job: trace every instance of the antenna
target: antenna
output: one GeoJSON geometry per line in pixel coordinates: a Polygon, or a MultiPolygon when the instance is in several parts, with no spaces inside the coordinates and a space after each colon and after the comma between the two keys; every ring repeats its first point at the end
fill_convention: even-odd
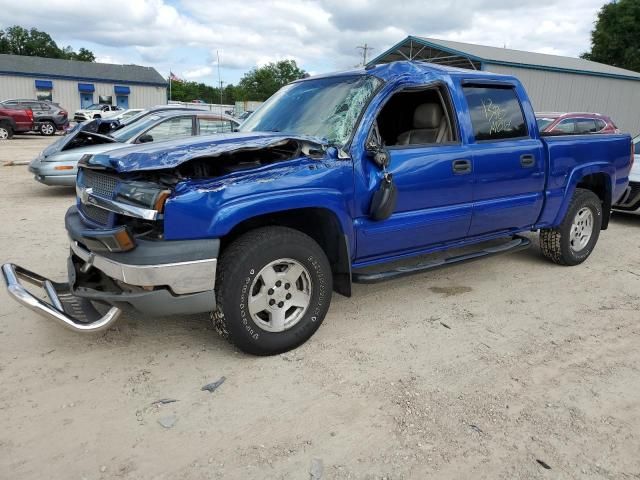
{"type": "Polygon", "coordinates": [[[367,43],[363,44],[365,45],[358,46],[354,48],[362,50],[363,58],[362,66],[366,66],[367,62],[367,55],[368,51],[375,49],[373,47],[369,47],[367,43]]]}

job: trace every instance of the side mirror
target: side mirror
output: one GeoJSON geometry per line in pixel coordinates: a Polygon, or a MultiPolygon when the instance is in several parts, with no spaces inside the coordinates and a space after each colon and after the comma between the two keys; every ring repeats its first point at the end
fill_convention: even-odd
{"type": "Polygon", "coordinates": [[[382,140],[378,131],[377,124],[375,124],[371,131],[365,145],[365,150],[369,155],[377,166],[382,169],[386,169],[389,165],[390,161],[390,155],[387,149],[383,145],[382,140]]]}
{"type": "Polygon", "coordinates": [[[153,137],[149,134],[142,134],[138,139],[137,143],[146,143],[153,142],[153,137]]]}
{"type": "Polygon", "coordinates": [[[379,168],[384,169],[388,167],[390,162],[390,154],[386,148],[375,143],[375,141],[368,141],[366,147],[366,151],[371,157],[373,161],[379,168]]]}

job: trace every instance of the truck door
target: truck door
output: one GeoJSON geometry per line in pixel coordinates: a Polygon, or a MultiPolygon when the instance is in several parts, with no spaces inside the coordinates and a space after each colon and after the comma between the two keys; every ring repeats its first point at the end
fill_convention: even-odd
{"type": "Polygon", "coordinates": [[[380,182],[380,171],[372,162],[366,159],[362,162],[364,177],[368,182],[356,195],[360,202],[362,216],[356,220],[357,240],[357,259],[365,261],[380,256],[409,253],[434,245],[465,238],[471,221],[473,168],[466,146],[461,143],[457,122],[452,110],[447,88],[443,85],[400,91],[391,96],[376,118],[376,123],[380,136],[390,155],[390,169],[398,190],[397,207],[391,217],[382,221],[371,220],[367,215],[373,192],[380,182]]]}
{"type": "Polygon", "coordinates": [[[475,182],[473,188],[473,215],[468,235],[472,236],[525,229],[536,223],[542,208],[545,179],[545,153],[540,140],[531,135],[515,87],[506,85],[465,85],[463,90],[469,109],[473,138],[469,139],[469,145],[472,155],[475,173],[475,182]]]}

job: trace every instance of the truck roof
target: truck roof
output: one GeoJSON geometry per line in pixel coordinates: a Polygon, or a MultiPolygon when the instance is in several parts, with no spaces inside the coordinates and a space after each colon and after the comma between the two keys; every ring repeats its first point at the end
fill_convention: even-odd
{"type": "MultiPolygon", "coordinates": [[[[474,70],[453,67],[419,61],[397,61],[392,63],[379,64],[362,68],[344,71],[334,72],[310,77],[309,79],[316,79],[340,76],[373,75],[386,81],[401,75],[408,77],[415,77],[415,79],[424,79],[425,74],[431,74],[435,77],[441,77],[445,76],[454,77],[462,77],[470,79],[505,81],[511,83],[519,81],[514,76],[474,70]]],[[[306,79],[301,79],[300,81],[305,81],[306,79]]]]}

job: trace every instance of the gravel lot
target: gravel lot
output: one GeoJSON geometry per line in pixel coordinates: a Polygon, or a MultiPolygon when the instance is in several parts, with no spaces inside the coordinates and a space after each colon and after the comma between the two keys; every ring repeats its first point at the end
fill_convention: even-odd
{"type": "MultiPolygon", "coordinates": [[[[372,286],[356,285],[351,299],[336,295],[324,325],[307,344],[285,355],[258,359],[238,352],[214,334],[206,316],[151,318],[128,311],[116,327],[102,335],[81,337],[12,302],[2,288],[0,296],[0,479],[96,479],[321,478],[354,479],[464,478],[485,479],[640,478],[640,218],[615,216],[588,262],[573,268],[555,266],[542,258],[536,246],[526,251],[372,286]],[[201,387],[225,375],[227,381],[211,394],[201,387]],[[171,403],[154,403],[161,399],[176,399],[171,403]]],[[[56,279],[64,279],[67,250],[62,214],[74,201],[73,190],[41,186],[33,180],[24,166],[0,167],[0,260],[18,263],[56,279]]],[[[33,135],[0,143],[0,164],[8,160],[33,158],[51,139],[33,135]]]]}

